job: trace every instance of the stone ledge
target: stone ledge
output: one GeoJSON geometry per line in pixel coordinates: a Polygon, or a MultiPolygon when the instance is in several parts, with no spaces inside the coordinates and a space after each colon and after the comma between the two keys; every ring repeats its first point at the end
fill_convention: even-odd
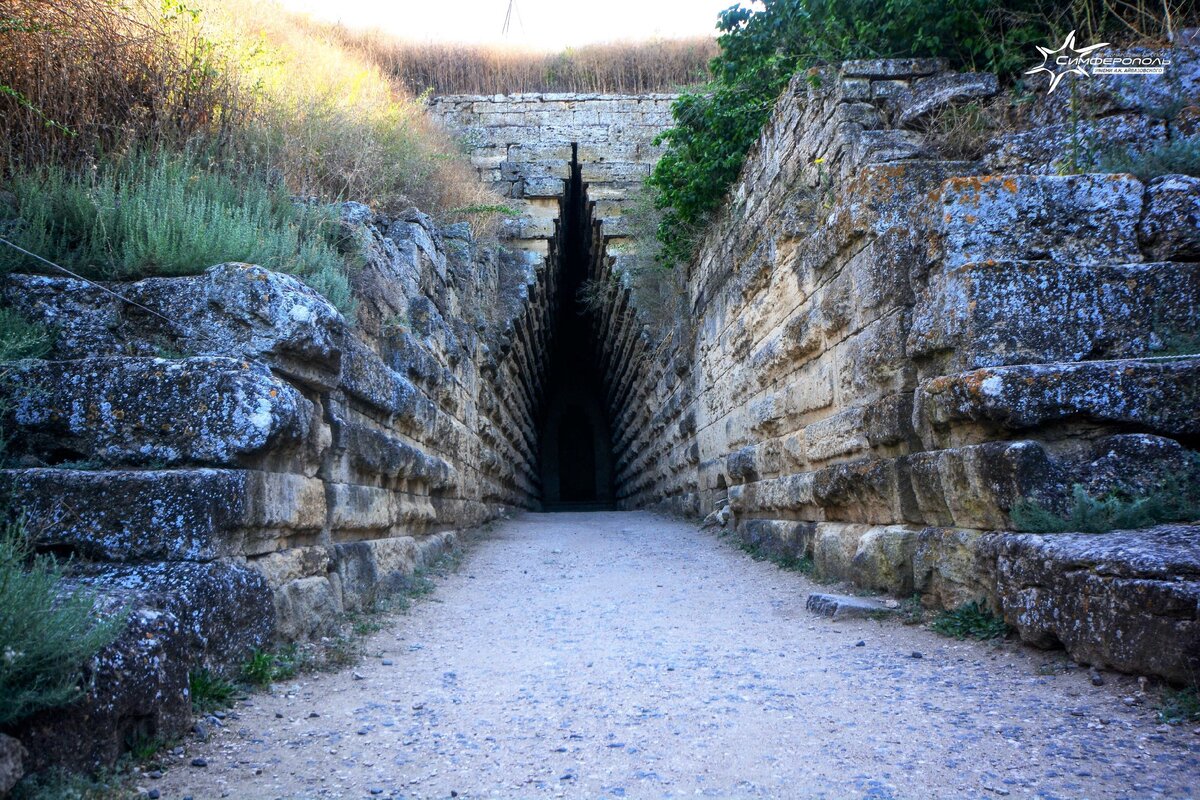
{"type": "Polygon", "coordinates": [[[75,453],[79,459],[131,465],[167,464],[242,465],[251,456],[301,445],[308,439],[314,406],[293,387],[276,377],[262,364],[221,357],[200,357],[172,360],[158,358],[102,357],[68,361],[29,361],[13,363],[0,378],[0,392],[12,403],[17,443],[22,452],[75,453]]]}
{"type": "Polygon", "coordinates": [[[199,561],[269,552],[280,548],[280,539],[317,535],[326,520],[325,490],[320,480],[292,474],[216,469],[91,471],[41,468],[0,470],[0,491],[25,517],[27,527],[42,547],[66,548],[84,558],[117,561],[170,560],[199,561]]]}
{"type": "Polygon", "coordinates": [[[1077,418],[1102,423],[1139,426],[1165,435],[1186,436],[1200,434],[1200,427],[1200,355],[1180,358],[1028,365],[990,368],[928,380],[918,388],[915,399],[914,422],[927,447],[937,447],[938,432],[961,423],[988,423],[1009,431],[1024,430],[1077,418]]]}

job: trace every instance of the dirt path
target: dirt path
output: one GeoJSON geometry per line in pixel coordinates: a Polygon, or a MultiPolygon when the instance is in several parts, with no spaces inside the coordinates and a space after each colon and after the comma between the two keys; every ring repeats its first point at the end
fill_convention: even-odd
{"type": "Polygon", "coordinates": [[[1200,730],[1159,725],[1147,704],[1125,702],[1138,689],[1134,679],[1110,674],[1105,687],[1092,687],[1085,670],[1039,675],[1066,658],[1010,644],[961,643],[891,621],[828,621],[803,610],[811,582],[748,556],[691,526],[642,513],[523,515],[472,547],[460,571],[439,583],[434,596],[367,641],[367,661],[340,674],[303,676],[238,705],[207,743],[192,741],[161,780],[144,782],[168,800],[199,798],[708,797],[839,798],[1030,797],[1048,798],[1187,797],[1200,792],[1200,730]]]}

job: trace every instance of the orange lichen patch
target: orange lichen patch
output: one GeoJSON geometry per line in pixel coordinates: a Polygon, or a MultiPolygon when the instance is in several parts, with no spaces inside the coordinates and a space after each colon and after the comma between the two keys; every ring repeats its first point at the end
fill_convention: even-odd
{"type": "Polygon", "coordinates": [[[117,420],[123,420],[125,415],[124,409],[115,409],[112,414],[113,418],[117,420]]]}
{"type": "Polygon", "coordinates": [[[278,396],[278,390],[274,388],[271,388],[268,393],[271,398],[274,398],[278,396]]]}
{"type": "Polygon", "coordinates": [[[1016,179],[1011,177],[1009,177],[1003,180],[1002,185],[1004,189],[1014,194],[1018,193],[1018,185],[1016,179]]]}
{"type": "Polygon", "coordinates": [[[967,214],[963,217],[967,224],[974,224],[978,219],[975,215],[967,214]]]}

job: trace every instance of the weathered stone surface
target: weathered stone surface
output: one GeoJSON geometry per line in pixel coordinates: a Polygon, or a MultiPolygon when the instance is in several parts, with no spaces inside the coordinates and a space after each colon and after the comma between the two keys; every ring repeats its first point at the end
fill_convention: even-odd
{"type": "Polygon", "coordinates": [[[820,593],[809,594],[806,604],[806,608],[813,613],[834,619],[874,617],[891,613],[893,611],[881,601],[875,599],[843,595],[820,593]]]}
{"type": "Polygon", "coordinates": [[[322,575],[300,578],[287,582],[273,592],[273,608],[276,640],[290,642],[311,640],[327,634],[332,630],[343,610],[340,588],[328,577],[322,575]]]}
{"type": "Polygon", "coordinates": [[[1017,628],[1023,640],[1043,647],[1061,643],[1077,661],[1139,674],[1156,674],[1181,682],[1191,681],[1200,665],[1200,527],[1173,525],[1138,531],[1120,531],[1102,534],[1004,535],[991,540],[987,546],[996,558],[996,593],[1005,619],[1017,628]]]}
{"type": "Polygon", "coordinates": [[[337,570],[341,580],[343,603],[347,610],[373,610],[378,602],[393,594],[403,591],[410,584],[410,579],[417,567],[418,549],[416,541],[411,537],[354,542],[336,545],[337,570]]]}
{"type": "Polygon", "coordinates": [[[948,63],[943,59],[937,58],[899,58],[895,59],[863,59],[849,60],[842,63],[841,71],[844,76],[877,79],[883,78],[890,79],[926,76],[945,70],[948,63]]]}
{"type": "Polygon", "coordinates": [[[1134,263],[1143,260],[1136,236],[1142,212],[1144,186],[1130,175],[1083,175],[1063,176],[995,175],[982,178],[953,178],[942,185],[940,234],[947,269],[971,262],[1039,260],[1047,259],[1074,264],[1134,263]]]}
{"type": "Polygon", "coordinates": [[[1200,257],[1200,178],[1182,175],[1168,175],[1156,179],[1148,185],[1146,207],[1139,231],[1139,239],[1151,259],[1196,261],[1200,257]]]}
{"type": "Polygon", "coordinates": [[[991,576],[994,571],[988,560],[984,544],[990,535],[977,530],[957,528],[927,528],[920,531],[912,556],[913,589],[921,594],[926,606],[939,609],[954,609],[970,602],[984,601],[985,605],[997,608],[991,576]]]}
{"type": "Polygon", "coordinates": [[[898,95],[893,101],[897,108],[896,120],[899,127],[911,127],[933,113],[956,103],[994,96],[999,90],[998,77],[989,73],[949,73],[917,80],[908,92],[898,95]]]}
{"type": "Polygon", "coordinates": [[[816,527],[814,523],[779,520],[749,519],[737,523],[737,534],[746,545],[770,557],[792,559],[811,556],[816,527]]]}
{"type": "Polygon", "coordinates": [[[59,358],[74,359],[105,355],[155,356],[163,349],[201,354],[265,360],[287,374],[322,385],[335,384],[340,367],[340,341],[345,334],[345,319],[324,298],[296,278],[244,263],[219,264],[196,277],[152,278],[119,286],[119,293],[133,303],[124,303],[99,289],[74,279],[15,274],[5,277],[3,296],[26,316],[43,322],[56,330],[54,355],[59,358]]]}
{"type": "Polygon", "coordinates": [[[923,369],[948,372],[1001,365],[1139,357],[1162,354],[1174,344],[1200,333],[1200,266],[1194,263],[1162,263],[1104,266],[1084,266],[1047,261],[1028,262],[989,261],[971,263],[932,277],[917,301],[906,345],[909,355],[933,361],[923,369]]]}
{"type": "Polygon", "coordinates": [[[0,798],[16,785],[24,775],[24,764],[28,753],[19,741],[13,737],[0,733],[0,798]]]}
{"type": "Polygon", "coordinates": [[[1166,435],[1185,436],[1200,433],[1200,420],[1194,412],[1200,405],[1200,357],[1183,357],[1175,359],[1032,365],[993,368],[934,379],[918,388],[915,413],[925,441],[932,447],[934,438],[929,431],[968,421],[995,424],[1014,432],[1075,418],[1144,427],[1166,435]]]}
{"type": "Polygon", "coordinates": [[[102,592],[119,591],[141,605],[169,613],[179,621],[182,634],[187,637],[188,661],[216,667],[236,663],[251,651],[269,641],[275,629],[269,588],[261,574],[242,565],[217,561],[206,563],[152,563],[137,565],[82,564],[77,579],[81,585],[102,592]]]}
{"type": "Polygon", "coordinates": [[[123,607],[130,608],[128,625],[117,640],[94,657],[86,671],[85,696],[68,707],[40,712],[22,722],[17,733],[29,750],[28,771],[37,771],[53,765],[80,771],[91,770],[113,763],[125,750],[128,742],[140,736],[169,738],[182,734],[191,724],[192,712],[188,689],[189,654],[187,650],[188,639],[177,616],[152,601],[144,602],[135,594],[116,586],[108,588],[98,604],[105,613],[116,613],[123,607]]]}
{"type": "Polygon", "coordinates": [[[11,404],[18,448],[61,462],[63,457],[119,464],[196,464],[231,465],[244,463],[255,454],[301,446],[309,434],[313,406],[294,387],[275,377],[261,364],[219,357],[201,357],[182,359],[104,357],[58,362],[28,361],[15,364],[0,376],[0,389],[11,404]]]}
{"type": "Polygon", "coordinates": [[[238,663],[254,648],[261,648],[271,639],[273,616],[269,591],[262,577],[242,566],[215,564],[155,564],[132,567],[87,566],[76,580],[79,586],[95,592],[100,610],[107,615],[129,609],[129,623],[117,640],[94,657],[86,671],[83,698],[68,707],[42,712],[21,723],[17,734],[30,750],[32,771],[55,764],[77,769],[91,769],[113,762],[133,740],[159,738],[171,740],[191,725],[192,713],[188,689],[188,670],[201,663],[217,669],[238,663]]]}
{"type": "Polygon", "coordinates": [[[914,587],[913,559],[920,532],[919,528],[898,525],[871,528],[859,538],[851,564],[851,576],[856,584],[871,589],[901,596],[911,595],[914,587]]]}
{"type": "Polygon", "coordinates": [[[43,547],[64,548],[83,558],[112,561],[175,560],[203,561],[275,550],[288,536],[316,535],[325,524],[325,496],[322,481],[295,475],[216,469],[93,471],[43,468],[0,471],[0,494],[9,499],[12,508],[25,516],[26,527],[43,547]]]}

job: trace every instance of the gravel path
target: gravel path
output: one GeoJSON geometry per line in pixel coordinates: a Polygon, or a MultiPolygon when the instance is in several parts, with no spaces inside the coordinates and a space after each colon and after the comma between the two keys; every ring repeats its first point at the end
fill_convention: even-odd
{"type": "Polygon", "coordinates": [[[436,593],[367,641],[368,659],[351,672],[304,676],[237,705],[207,742],[191,741],[162,778],[143,782],[165,798],[266,798],[629,797],[847,798],[1024,797],[1054,798],[1187,797],[1200,792],[1200,729],[1160,726],[1133,678],[1108,674],[1104,687],[1091,686],[1086,670],[1068,669],[1065,657],[1012,644],[962,643],[892,621],[830,621],[803,610],[812,582],[747,556],[710,533],[645,513],[523,514],[471,546],[460,571],[439,582],[436,593]]]}

